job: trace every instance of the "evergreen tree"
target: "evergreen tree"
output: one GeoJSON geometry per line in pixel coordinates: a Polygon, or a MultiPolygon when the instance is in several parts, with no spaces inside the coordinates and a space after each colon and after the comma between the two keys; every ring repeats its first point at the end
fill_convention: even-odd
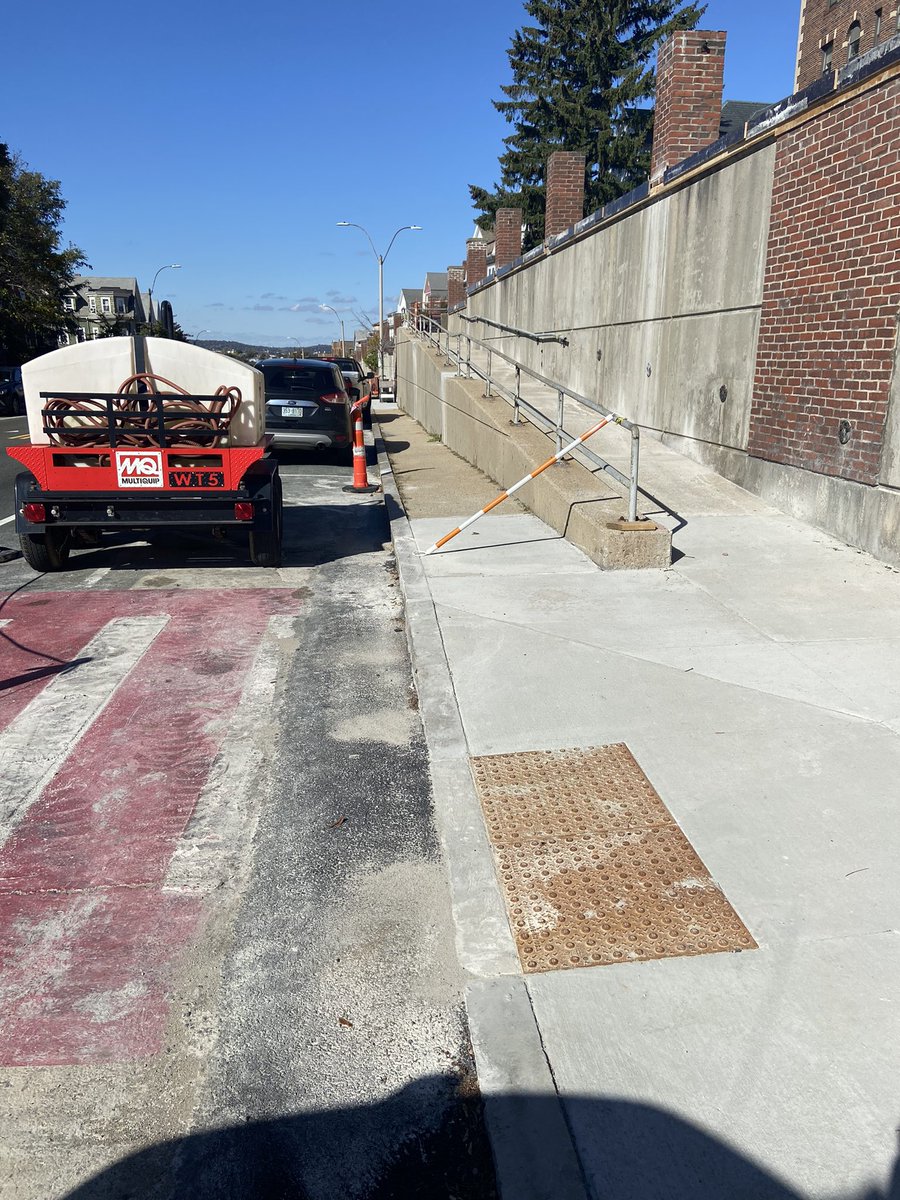
{"type": "Polygon", "coordinates": [[[58,334],[67,326],[62,307],[62,295],[85,260],[77,247],[60,248],[60,225],[65,206],[57,183],[30,169],[0,142],[0,362],[17,364],[58,345],[58,334]]]}
{"type": "Polygon", "coordinates": [[[482,213],[477,223],[488,229],[498,207],[522,207],[528,231],[526,249],[544,238],[545,164],[553,150],[564,149],[586,154],[586,211],[591,212],[646,181],[649,170],[655,54],[659,44],[675,31],[696,28],[706,6],[682,0],[526,0],[525,9],[535,22],[515,32],[508,53],[514,82],[501,88],[506,98],[493,104],[514,128],[499,159],[500,179],[493,191],[470,185],[474,207],[482,213]]]}

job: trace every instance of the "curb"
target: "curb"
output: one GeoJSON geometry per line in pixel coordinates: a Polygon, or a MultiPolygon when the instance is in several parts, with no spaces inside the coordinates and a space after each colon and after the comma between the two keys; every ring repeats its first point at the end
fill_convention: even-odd
{"type": "Polygon", "coordinates": [[[500,1195],[505,1200],[588,1200],[588,1190],[539,1031],[511,931],[480,806],[468,765],[468,747],[431,591],[376,420],[373,429],[378,467],[403,599],[407,640],[429,755],[436,823],[449,877],[457,953],[461,966],[470,976],[465,997],[470,1032],[500,1195]]]}

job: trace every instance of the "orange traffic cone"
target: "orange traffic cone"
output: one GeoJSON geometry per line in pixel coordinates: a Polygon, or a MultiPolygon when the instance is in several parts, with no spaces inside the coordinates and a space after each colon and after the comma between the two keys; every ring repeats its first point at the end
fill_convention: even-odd
{"type": "Polygon", "coordinates": [[[379,486],[368,482],[366,463],[366,451],[364,441],[362,410],[363,404],[357,401],[351,408],[354,424],[353,467],[353,480],[352,484],[345,485],[342,490],[346,492],[365,493],[378,492],[379,486]]]}

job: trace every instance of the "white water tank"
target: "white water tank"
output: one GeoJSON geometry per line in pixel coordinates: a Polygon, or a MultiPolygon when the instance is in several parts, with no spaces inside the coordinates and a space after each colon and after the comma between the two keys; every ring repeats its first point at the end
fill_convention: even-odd
{"type": "MultiPolygon", "coordinates": [[[[43,429],[41,392],[115,393],[126,380],[139,372],[161,376],[193,395],[212,396],[220,386],[240,389],[241,404],[229,427],[226,445],[232,446],[256,446],[263,436],[265,423],[264,380],[261,372],[239,360],[188,343],[160,338],[110,337],[69,345],[41,356],[23,365],[22,373],[30,440],[34,444],[49,444],[50,440],[43,429]]],[[[164,394],[167,385],[158,383],[158,391],[164,394]]]]}

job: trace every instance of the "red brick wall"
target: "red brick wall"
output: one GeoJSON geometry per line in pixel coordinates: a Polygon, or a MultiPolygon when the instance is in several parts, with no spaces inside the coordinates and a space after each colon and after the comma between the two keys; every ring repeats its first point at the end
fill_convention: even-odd
{"type": "Polygon", "coordinates": [[[454,308],[459,304],[466,304],[466,268],[462,266],[449,266],[446,270],[446,302],[449,308],[454,308]]]}
{"type": "Polygon", "coordinates": [[[823,72],[823,44],[830,42],[833,46],[833,70],[846,66],[848,59],[847,33],[852,23],[857,19],[863,28],[859,53],[867,53],[876,43],[876,11],[880,10],[882,14],[879,42],[885,40],[897,31],[897,0],[839,0],[836,5],[829,0],[804,0],[799,38],[796,90],[801,90],[815,81],[823,72]]]}
{"type": "Polygon", "coordinates": [[[465,266],[448,266],[448,307],[453,308],[460,304],[465,303],[466,299],[465,274],[466,270],[465,266]]]}
{"type": "Polygon", "coordinates": [[[502,208],[497,210],[495,224],[495,264],[498,269],[509,264],[522,255],[522,230],[523,210],[519,208],[502,208]]]}
{"type": "Polygon", "coordinates": [[[877,481],[892,373],[900,291],[900,82],[894,81],[830,111],[777,141],[773,201],[748,449],[752,456],[870,484],[877,481]],[[851,439],[843,446],[838,436],[841,421],[850,422],[851,439]]]}
{"type": "Polygon", "coordinates": [[[660,47],[657,66],[656,98],[651,169],[651,180],[658,180],[667,169],[718,139],[721,115],[726,34],[720,31],[678,31],[660,47]]]}
{"type": "Polygon", "coordinates": [[[466,283],[470,287],[487,277],[487,255],[484,241],[476,238],[467,240],[466,283]]]}
{"type": "Polygon", "coordinates": [[[576,152],[556,151],[549,157],[547,169],[545,230],[545,237],[551,237],[568,229],[584,217],[585,156],[576,152]]]}

